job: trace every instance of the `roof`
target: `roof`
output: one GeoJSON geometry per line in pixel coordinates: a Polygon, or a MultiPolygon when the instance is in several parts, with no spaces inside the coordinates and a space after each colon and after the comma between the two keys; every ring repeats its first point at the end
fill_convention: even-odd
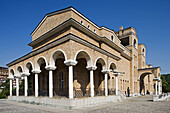
{"type": "MultiPolygon", "coordinates": [[[[43,20],[44,22],[46,18],[50,16],[54,16],[53,15],[68,11],[70,11],[71,10],[80,15],[90,22],[91,23],[96,27],[99,29],[101,29],[103,27],[116,34],[117,32],[115,30],[108,28],[104,26],[100,26],[100,27],[95,23],[91,20],[81,13],[76,9],[73,7],[71,6],[60,10],[54,11],[46,14],[36,27],[34,29],[31,34],[31,35],[37,30],[35,29],[39,29],[38,28],[43,22],[43,20]]],[[[135,31],[136,33],[136,31],[133,27],[129,27],[125,29],[133,28],[135,31]]]]}
{"type": "Polygon", "coordinates": [[[157,69],[161,67],[151,67],[153,68],[148,68],[138,69],[138,71],[149,70],[157,69]]]}

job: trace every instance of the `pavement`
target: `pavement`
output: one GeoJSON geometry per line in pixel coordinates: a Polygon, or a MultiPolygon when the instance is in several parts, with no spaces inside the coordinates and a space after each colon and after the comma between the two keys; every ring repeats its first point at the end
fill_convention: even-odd
{"type": "MultiPolygon", "coordinates": [[[[108,103],[106,104],[98,105],[71,110],[55,108],[56,107],[45,106],[39,105],[35,105],[23,103],[15,102],[4,100],[0,100],[0,113],[40,113],[38,112],[45,113],[69,113],[67,112],[72,113],[170,113],[170,101],[153,102],[152,100],[152,96],[140,96],[138,97],[130,97],[125,100],[121,102],[108,103]]],[[[168,100],[170,100],[169,98],[168,100]]]]}

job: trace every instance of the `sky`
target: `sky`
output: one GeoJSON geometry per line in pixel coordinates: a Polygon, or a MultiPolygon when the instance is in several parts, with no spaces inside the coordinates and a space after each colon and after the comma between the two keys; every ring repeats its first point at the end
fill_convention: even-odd
{"type": "Polygon", "coordinates": [[[31,33],[45,15],[45,14],[71,6],[72,6],[99,26],[104,26],[113,30],[118,31],[120,25],[125,28],[133,26],[136,29],[139,42],[145,44],[146,48],[146,60],[147,64],[151,64],[156,67],[157,66],[161,66],[161,73],[164,74],[170,73],[170,0],[0,0],[0,66],[6,66],[6,64],[32,51],[32,48],[27,44],[31,42],[31,33]]]}

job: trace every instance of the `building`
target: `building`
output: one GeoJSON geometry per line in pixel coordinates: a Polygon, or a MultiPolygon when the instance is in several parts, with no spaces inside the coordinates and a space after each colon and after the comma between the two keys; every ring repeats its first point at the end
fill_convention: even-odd
{"type": "MultiPolygon", "coordinates": [[[[8,68],[4,67],[0,67],[0,84],[1,86],[3,82],[4,84],[8,76],[8,68]]],[[[2,91],[3,87],[0,87],[0,93],[2,91]]]]}
{"type": "Polygon", "coordinates": [[[8,68],[4,67],[0,67],[0,83],[4,83],[6,80],[8,76],[8,68]]]}
{"type": "MultiPolygon", "coordinates": [[[[13,61],[7,65],[9,68],[9,78],[11,83],[15,75],[17,83],[16,95],[19,96],[19,87],[18,83],[19,77],[24,76],[25,80],[25,96],[29,96],[32,95],[36,97],[43,96],[48,96],[51,98],[57,96],[62,96],[70,98],[85,97],[103,96],[107,97],[109,95],[119,95],[120,93],[127,94],[127,89],[130,88],[130,95],[133,96],[147,93],[151,94],[155,92],[156,95],[161,93],[160,67],[154,67],[151,65],[147,65],[145,61],[146,57],[146,48],[144,44],[139,44],[137,34],[135,28],[131,27],[125,29],[121,26],[118,32],[104,27],[100,27],[86,17],[74,8],[72,6],[64,9],[46,14],[39,24],[36,27],[31,34],[32,38],[32,42],[27,45],[32,46],[32,51],[24,56],[13,61]]],[[[12,97],[12,92],[9,93],[12,97]]]]}

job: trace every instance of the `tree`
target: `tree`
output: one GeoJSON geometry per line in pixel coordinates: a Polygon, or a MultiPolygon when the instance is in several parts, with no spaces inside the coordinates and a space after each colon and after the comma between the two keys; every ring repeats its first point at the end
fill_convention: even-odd
{"type": "Polygon", "coordinates": [[[9,96],[10,87],[9,83],[10,85],[9,80],[8,78],[5,82],[4,84],[3,82],[1,86],[0,84],[0,87],[4,88],[3,89],[1,93],[0,91],[0,99],[4,98],[8,98],[6,97],[9,96]]]}
{"type": "Polygon", "coordinates": [[[162,83],[162,92],[166,92],[164,93],[170,92],[170,84],[167,83],[170,81],[166,81],[165,76],[167,79],[167,76],[170,76],[170,74],[166,74],[168,75],[161,75],[162,83]]]}

